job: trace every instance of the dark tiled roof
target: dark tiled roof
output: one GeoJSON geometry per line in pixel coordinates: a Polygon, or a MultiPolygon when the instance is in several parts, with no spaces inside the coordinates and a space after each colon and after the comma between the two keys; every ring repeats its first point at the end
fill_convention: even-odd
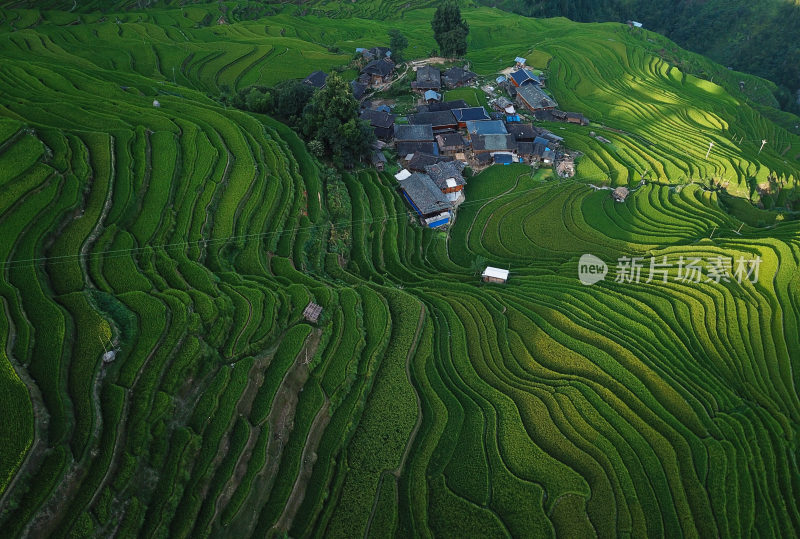
{"type": "Polygon", "coordinates": [[[362,69],[362,73],[365,73],[371,75],[378,75],[382,77],[388,76],[392,72],[394,68],[394,64],[392,62],[385,59],[381,59],[377,60],[373,60],[362,69]]]}
{"type": "Polygon", "coordinates": [[[526,123],[513,123],[506,125],[506,128],[509,133],[514,135],[516,140],[532,140],[539,135],[539,129],[535,128],[532,124],[526,123]]]}
{"type": "Polygon", "coordinates": [[[372,163],[376,165],[380,163],[386,163],[387,159],[382,151],[375,151],[372,155],[372,163]]]}
{"type": "Polygon", "coordinates": [[[453,113],[456,119],[460,122],[483,120],[487,120],[490,118],[486,111],[483,107],[467,107],[469,108],[454,109],[453,113]]]}
{"type": "Polygon", "coordinates": [[[516,144],[512,135],[506,134],[490,134],[488,135],[478,135],[473,137],[472,142],[473,151],[509,151],[514,149],[516,144]]]}
{"type": "Polygon", "coordinates": [[[444,133],[437,136],[437,141],[439,144],[440,148],[449,147],[455,147],[460,148],[466,146],[466,142],[463,136],[459,133],[444,133]]]}
{"type": "Polygon", "coordinates": [[[508,134],[508,132],[503,122],[499,120],[484,120],[480,121],[467,121],[467,130],[470,135],[508,134]]]}
{"type": "Polygon", "coordinates": [[[456,185],[465,185],[465,181],[462,175],[464,165],[457,161],[447,161],[425,166],[425,171],[441,191],[451,186],[447,186],[447,180],[451,178],[455,180],[456,185]]]}
{"type": "Polygon", "coordinates": [[[425,105],[418,107],[418,112],[435,112],[459,109],[460,108],[467,108],[470,106],[463,100],[454,100],[438,103],[434,103],[429,105],[425,105]]]}
{"type": "Polygon", "coordinates": [[[430,124],[419,124],[417,125],[395,125],[394,136],[397,141],[428,141],[432,142],[434,139],[433,131],[430,124]]]}
{"type": "Polygon", "coordinates": [[[476,161],[480,164],[487,164],[491,159],[491,155],[488,153],[480,153],[475,156],[476,161]]]}
{"type": "Polygon", "coordinates": [[[439,70],[431,66],[420,66],[416,72],[416,80],[411,84],[412,88],[433,89],[439,89],[441,86],[441,74],[439,70]]]}
{"type": "Polygon", "coordinates": [[[416,152],[407,165],[407,169],[425,173],[425,167],[441,162],[452,161],[453,157],[446,156],[434,155],[428,152],[416,152]]]}
{"type": "Polygon", "coordinates": [[[525,156],[529,156],[534,154],[534,143],[530,142],[516,142],[516,152],[521,155],[525,156]]]}
{"type": "Polygon", "coordinates": [[[547,148],[546,144],[536,142],[538,143],[533,143],[533,151],[532,155],[533,155],[540,158],[544,155],[547,150],[547,148]]]}
{"type": "Polygon", "coordinates": [[[413,141],[415,142],[396,142],[396,152],[399,156],[403,157],[409,154],[425,153],[433,155],[438,152],[438,147],[435,142],[413,141]]]}
{"type": "Polygon", "coordinates": [[[407,116],[409,124],[428,124],[433,126],[434,128],[446,126],[453,126],[457,124],[452,112],[448,110],[443,111],[433,112],[423,112],[407,116]]]}
{"type": "Polygon", "coordinates": [[[536,136],[534,140],[534,144],[541,144],[547,146],[549,143],[550,142],[546,139],[540,136],[536,136]]]}
{"type": "Polygon", "coordinates": [[[350,82],[351,89],[354,97],[357,99],[361,99],[366,91],[367,85],[364,84],[355,80],[350,82]]]}
{"type": "Polygon", "coordinates": [[[558,106],[556,102],[542,90],[537,86],[532,84],[528,84],[517,88],[517,95],[524,100],[527,104],[535,109],[540,108],[550,108],[558,106]]]}
{"type": "Polygon", "coordinates": [[[304,79],[304,83],[312,86],[319,89],[324,88],[328,75],[322,71],[314,71],[304,79]]]}
{"type": "Polygon", "coordinates": [[[408,178],[399,182],[401,188],[411,200],[421,214],[426,215],[448,210],[450,206],[444,194],[436,187],[431,178],[424,174],[414,173],[408,178]]]}
{"type": "Polygon", "coordinates": [[[364,109],[360,115],[360,119],[368,121],[372,127],[381,127],[386,128],[391,127],[394,123],[395,119],[394,115],[385,112],[372,109],[364,109]]]}
{"type": "Polygon", "coordinates": [[[465,84],[470,81],[475,79],[478,76],[472,72],[459,67],[452,67],[443,73],[445,85],[453,86],[460,84],[465,84]]]}

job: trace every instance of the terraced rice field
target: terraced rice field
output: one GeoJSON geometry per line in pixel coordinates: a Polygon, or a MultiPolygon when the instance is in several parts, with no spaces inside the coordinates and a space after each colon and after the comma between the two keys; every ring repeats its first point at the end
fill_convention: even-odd
{"type": "MultiPolygon", "coordinates": [[[[327,192],[316,164],[292,130],[269,118],[223,108],[210,98],[223,85],[266,84],[349,61],[325,48],[381,44],[391,22],[344,19],[337,25],[284,13],[263,20],[195,28],[209,8],[195,6],[109,15],[11,9],[0,11],[0,389],[8,402],[0,423],[0,528],[6,536],[331,536],[790,536],[800,533],[798,494],[800,224],[781,215],[768,226],[756,226],[762,214],[740,207],[736,214],[757,215],[745,223],[725,211],[709,180],[726,179],[733,193],[772,173],[784,194],[769,195],[779,205],[796,186],[800,142],[723,88],[679,73],[652,53],[658,44],[615,26],[521,19],[487,9],[464,11],[472,25],[470,61],[481,74],[490,75],[530,48],[550,72],[548,85],[565,108],[579,110],[606,127],[549,126],[586,154],[572,180],[558,180],[520,165],[494,167],[471,179],[454,227],[447,234],[414,225],[391,176],[358,169],[341,178],[353,211],[346,226],[351,245],[343,257],[332,251],[327,192]],[[674,267],[667,282],[618,283],[612,278],[587,288],[577,278],[578,258],[592,252],[613,266],[619,257],[761,257],[759,282],[679,282],[674,267]],[[649,181],[620,205],[591,184],[636,186],[646,167],[649,181]],[[477,275],[486,263],[512,269],[508,285],[481,284],[477,275]],[[319,324],[306,323],[301,313],[310,299],[324,307],[319,324]],[[497,41],[509,24],[518,43],[497,41]],[[605,146],[588,135],[592,129],[613,141],[605,146]],[[752,139],[772,141],[759,156],[752,139]],[[111,346],[118,352],[111,363],[101,359],[111,346]],[[709,140],[716,142],[710,160],[703,159],[709,140]]],[[[403,12],[405,24],[428,24],[430,9],[403,12]]],[[[411,36],[412,46],[432,48],[427,28],[411,36]]]]}

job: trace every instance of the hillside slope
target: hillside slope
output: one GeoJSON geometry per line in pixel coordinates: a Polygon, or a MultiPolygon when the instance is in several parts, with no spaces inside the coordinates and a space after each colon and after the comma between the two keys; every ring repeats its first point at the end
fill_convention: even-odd
{"type": "MultiPolygon", "coordinates": [[[[221,88],[265,84],[347,64],[352,47],[382,44],[396,21],[299,16],[293,8],[259,20],[204,26],[218,5],[113,14],[4,9],[0,26],[0,386],[9,401],[0,424],[0,528],[5,536],[240,537],[287,533],[294,537],[382,535],[527,536],[691,536],[790,535],[800,533],[798,447],[798,321],[800,317],[800,222],[744,206],[749,225],[722,210],[719,182],[746,196],[753,181],[770,184],[760,203],[785,207],[796,198],[800,140],[762,115],[734,90],[686,75],[675,64],[685,60],[720,69],[653,34],[634,33],[617,24],[583,25],[560,19],[536,21],[485,8],[464,11],[472,27],[469,60],[476,72],[492,75],[521,53],[549,71],[549,86],[564,107],[584,111],[596,123],[590,127],[550,125],[585,156],[573,180],[557,180],[524,166],[494,167],[471,179],[455,226],[447,233],[419,228],[387,175],[361,169],[340,177],[322,172],[293,131],[269,118],[223,108],[213,98],[221,88]],[[611,264],[620,257],[762,259],[759,281],[681,282],[672,266],[669,282],[603,282],[588,289],[577,279],[578,259],[589,251],[611,264]],[[476,274],[487,264],[512,268],[509,285],[483,285],[476,274]],[[635,190],[623,205],[592,185],[626,185],[635,190]],[[302,311],[311,300],[324,307],[319,323],[306,322],[302,311]],[[611,139],[608,146],[589,136],[591,129],[611,139]]],[[[414,57],[433,47],[428,9],[402,12],[414,57]]]]}

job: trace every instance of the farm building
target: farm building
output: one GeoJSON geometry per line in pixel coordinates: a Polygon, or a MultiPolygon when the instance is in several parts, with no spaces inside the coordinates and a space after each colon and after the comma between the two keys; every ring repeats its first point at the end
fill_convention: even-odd
{"type": "Polygon", "coordinates": [[[439,147],[440,154],[448,155],[452,155],[456,153],[462,152],[466,149],[467,143],[463,136],[459,133],[444,133],[436,136],[437,143],[439,147]]]}
{"type": "Polygon", "coordinates": [[[540,143],[533,143],[533,153],[532,157],[534,161],[537,161],[544,165],[549,166],[553,164],[555,157],[555,152],[551,149],[545,145],[540,143]]]}
{"type": "Polygon", "coordinates": [[[389,81],[395,65],[388,59],[380,59],[378,60],[373,60],[362,69],[362,74],[365,74],[369,76],[369,85],[374,86],[379,85],[389,81]]]}
{"type": "Polygon", "coordinates": [[[495,79],[497,85],[503,85],[505,82],[506,84],[507,79],[505,76],[501,75],[495,79]]]}
{"type": "Polygon", "coordinates": [[[317,322],[322,311],[322,307],[314,302],[309,302],[303,311],[303,315],[306,320],[312,323],[316,323],[317,322]]]}
{"type": "Polygon", "coordinates": [[[509,274],[509,270],[487,266],[483,272],[481,277],[484,282],[499,283],[506,283],[508,279],[509,274]]]}
{"type": "Polygon", "coordinates": [[[387,159],[382,151],[374,151],[372,155],[372,159],[371,160],[373,165],[378,171],[383,171],[387,162],[387,159]]]}
{"type": "Polygon", "coordinates": [[[533,142],[526,142],[516,141],[516,153],[520,156],[529,158],[534,156],[534,147],[535,146],[533,142]]]}
{"type": "Polygon", "coordinates": [[[627,23],[631,28],[642,28],[643,26],[643,24],[637,21],[628,20],[627,23]]]}
{"type": "Polygon", "coordinates": [[[463,128],[467,127],[467,121],[473,121],[488,120],[491,118],[483,107],[468,107],[466,108],[454,109],[452,112],[458,124],[458,127],[463,128]]]}
{"type": "Polygon", "coordinates": [[[158,100],[154,100],[153,103],[153,107],[158,108],[160,108],[161,105],[159,101],[158,100]]]}
{"type": "Polygon", "coordinates": [[[486,135],[499,134],[506,135],[508,132],[503,122],[499,120],[482,120],[478,121],[467,121],[466,126],[467,132],[470,137],[477,135],[486,135]]]}
{"type": "Polygon", "coordinates": [[[524,68],[526,63],[526,59],[522,57],[516,57],[515,60],[515,66],[518,68],[524,68]]]}
{"type": "Polygon", "coordinates": [[[406,199],[425,225],[431,228],[448,224],[450,216],[449,212],[450,204],[446,197],[436,186],[430,177],[424,174],[416,173],[399,182],[401,191],[406,199]]]}
{"type": "Polygon", "coordinates": [[[573,123],[578,124],[584,126],[589,125],[589,119],[579,113],[573,112],[566,112],[566,121],[569,123],[573,123]]]}
{"type": "Polygon", "coordinates": [[[441,74],[440,70],[431,66],[422,66],[416,69],[416,80],[411,83],[412,89],[422,92],[428,90],[433,90],[438,92],[441,88],[441,74]]]}
{"type": "Polygon", "coordinates": [[[461,67],[452,67],[443,73],[443,84],[449,88],[454,88],[466,86],[477,78],[476,74],[461,67]]]}
{"type": "Polygon", "coordinates": [[[441,101],[442,95],[434,90],[428,90],[424,92],[424,96],[423,98],[425,102],[429,104],[441,101]]]}
{"type": "Polygon", "coordinates": [[[410,125],[431,125],[433,132],[438,132],[450,130],[457,130],[458,124],[452,112],[448,110],[434,112],[424,112],[408,115],[407,118],[410,125]]]}
{"type": "Polygon", "coordinates": [[[540,79],[530,71],[526,69],[520,69],[511,73],[510,74],[510,81],[513,86],[517,87],[521,87],[524,85],[534,84],[535,85],[541,85],[540,79]]]}
{"type": "Polygon", "coordinates": [[[517,102],[532,112],[543,110],[552,110],[556,108],[557,104],[554,99],[549,96],[540,88],[533,84],[527,84],[517,88],[517,102]]]}
{"type": "Polygon", "coordinates": [[[611,194],[613,198],[616,202],[624,202],[629,194],[629,191],[627,187],[621,186],[614,189],[611,194]]]}
{"type": "Polygon", "coordinates": [[[409,170],[424,173],[425,171],[425,167],[438,163],[446,161],[452,161],[453,157],[446,156],[434,155],[429,153],[417,152],[416,151],[408,161],[407,166],[409,170]]]}
{"type": "Polygon", "coordinates": [[[326,85],[326,81],[328,74],[322,71],[314,71],[303,80],[303,83],[313,87],[317,89],[322,89],[326,85]]]}
{"type": "Polygon", "coordinates": [[[377,138],[383,140],[390,140],[394,134],[394,129],[395,119],[394,115],[386,113],[385,111],[380,111],[373,109],[365,109],[359,115],[360,119],[367,121],[373,129],[377,138]]]}

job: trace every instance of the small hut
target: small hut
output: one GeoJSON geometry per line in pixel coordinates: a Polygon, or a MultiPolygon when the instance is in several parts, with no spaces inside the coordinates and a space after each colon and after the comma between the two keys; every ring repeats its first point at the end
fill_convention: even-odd
{"type": "Polygon", "coordinates": [[[304,318],[309,322],[316,323],[322,311],[322,307],[314,302],[309,302],[303,313],[304,318]]]}
{"type": "Polygon", "coordinates": [[[153,106],[157,108],[160,108],[160,102],[158,100],[154,100],[153,102],[153,106]]]}
{"type": "Polygon", "coordinates": [[[506,283],[508,279],[509,270],[487,266],[482,275],[482,279],[484,282],[499,283],[506,283]]]}
{"type": "Polygon", "coordinates": [[[616,202],[624,202],[629,194],[629,188],[622,186],[615,188],[612,192],[612,196],[616,202]]]}

